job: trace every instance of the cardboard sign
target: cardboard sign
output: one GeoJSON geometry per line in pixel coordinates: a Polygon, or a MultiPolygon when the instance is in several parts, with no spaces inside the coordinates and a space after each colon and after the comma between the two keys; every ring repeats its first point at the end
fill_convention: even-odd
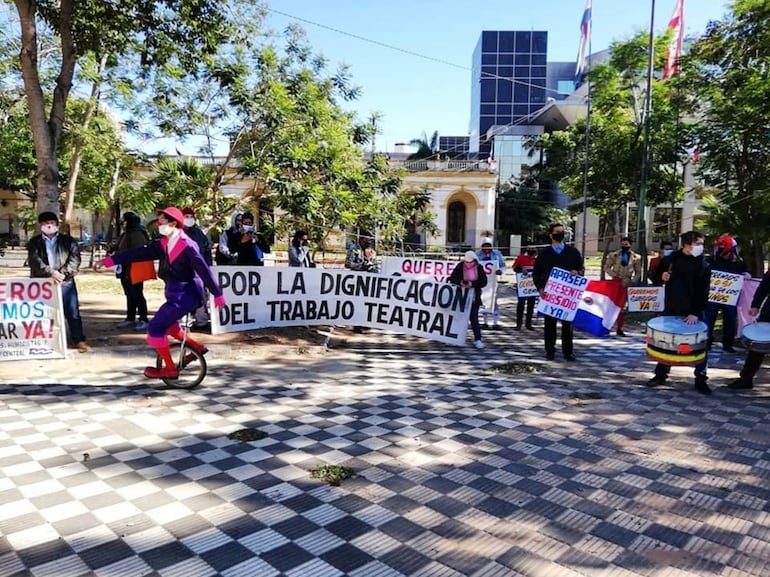
{"type": "Polygon", "coordinates": [[[530,298],[539,296],[539,292],[534,283],[533,276],[529,273],[516,273],[517,293],[518,298],[530,298]]]}
{"type": "Polygon", "coordinates": [[[61,287],[49,279],[37,278],[9,278],[0,280],[0,361],[30,359],[60,359],[66,357],[67,343],[61,292],[61,287]]]}
{"type": "Polygon", "coordinates": [[[588,282],[587,278],[573,275],[565,270],[554,267],[551,272],[544,290],[545,296],[541,297],[538,304],[537,312],[564,321],[573,321],[577,312],[584,291],[588,282]]]}
{"type": "Polygon", "coordinates": [[[450,284],[343,269],[323,269],[280,267],[212,267],[228,304],[212,316],[212,334],[250,330],[268,327],[317,325],[336,326],[356,325],[384,329],[456,345],[464,345],[473,295],[473,291],[450,284]]]}
{"type": "Polygon", "coordinates": [[[712,270],[709,291],[708,301],[713,303],[731,306],[736,306],[743,286],[744,276],[740,274],[735,274],[716,270],[712,270]]]}
{"type": "MultiPolygon", "coordinates": [[[[387,256],[383,256],[380,274],[387,276],[403,276],[433,281],[439,283],[446,282],[453,271],[461,261],[432,260],[387,256]]],[[[481,306],[489,310],[493,310],[496,303],[498,281],[496,272],[499,268],[497,263],[493,261],[483,261],[481,263],[487,277],[487,285],[482,289],[481,306]]]]}
{"type": "Polygon", "coordinates": [[[665,287],[628,287],[627,294],[628,312],[660,312],[664,311],[665,305],[665,287]]]}

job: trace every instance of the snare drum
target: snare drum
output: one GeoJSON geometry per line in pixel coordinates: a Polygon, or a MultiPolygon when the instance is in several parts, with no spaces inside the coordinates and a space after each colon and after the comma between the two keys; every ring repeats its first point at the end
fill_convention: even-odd
{"type": "Polygon", "coordinates": [[[770,353],[770,322],[756,322],[747,325],[742,329],[741,340],[748,350],[758,353],[770,353]]]}
{"type": "Polygon", "coordinates": [[[651,319],[647,324],[646,337],[646,351],[649,358],[663,364],[675,366],[687,366],[698,365],[706,359],[708,339],[708,326],[703,322],[699,321],[691,326],[685,323],[682,317],[674,316],[662,316],[651,319]]]}

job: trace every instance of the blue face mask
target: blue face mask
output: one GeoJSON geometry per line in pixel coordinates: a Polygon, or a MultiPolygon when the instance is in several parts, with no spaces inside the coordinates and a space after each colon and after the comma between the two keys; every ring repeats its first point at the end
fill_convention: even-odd
{"type": "Polygon", "coordinates": [[[673,252],[673,249],[665,249],[663,252],[663,256],[666,257],[670,256],[673,252]]]}

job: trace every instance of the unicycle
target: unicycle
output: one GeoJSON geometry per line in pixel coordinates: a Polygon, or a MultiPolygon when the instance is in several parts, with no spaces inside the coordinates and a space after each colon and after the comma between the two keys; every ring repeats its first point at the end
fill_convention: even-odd
{"type": "MultiPolygon", "coordinates": [[[[178,379],[161,378],[165,385],[172,388],[187,389],[191,389],[197,386],[203,381],[207,374],[207,363],[205,357],[202,353],[187,346],[188,322],[189,315],[186,316],[183,328],[184,336],[182,341],[174,344],[170,345],[171,354],[179,373],[178,379]]],[[[156,355],[156,368],[163,368],[163,361],[160,355],[156,355]]]]}

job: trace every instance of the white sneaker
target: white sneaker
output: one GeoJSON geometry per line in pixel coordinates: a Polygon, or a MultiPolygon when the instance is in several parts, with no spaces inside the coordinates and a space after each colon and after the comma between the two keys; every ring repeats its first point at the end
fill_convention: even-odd
{"type": "Polygon", "coordinates": [[[135,322],[131,320],[123,320],[117,324],[117,328],[127,328],[135,326],[135,322]]]}
{"type": "Polygon", "coordinates": [[[483,349],[484,347],[484,345],[482,341],[480,340],[476,340],[474,343],[474,347],[477,349],[483,349]]]}

